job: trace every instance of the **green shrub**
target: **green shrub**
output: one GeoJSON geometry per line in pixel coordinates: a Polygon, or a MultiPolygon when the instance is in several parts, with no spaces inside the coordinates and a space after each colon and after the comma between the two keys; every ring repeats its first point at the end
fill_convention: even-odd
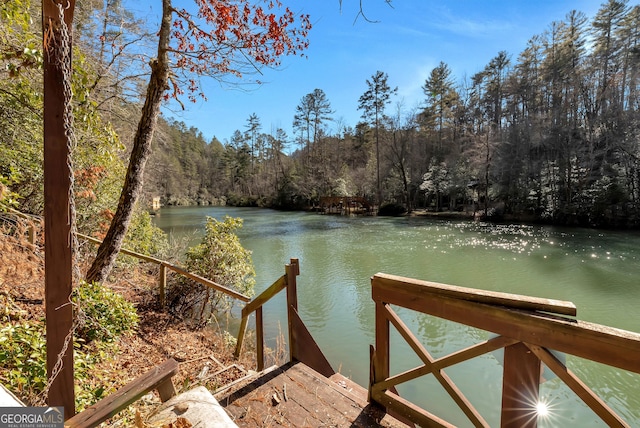
{"type": "Polygon", "coordinates": [[[244,294],[253,294],[255,282],[255,272],[251,258],[251,251],[244,248],[235,232],[242,227],[243,219],[226,216],[224,221],[219,221],[208,216],[206,226],[206,233],[200,244],[190,248],[187,252],[186,268],[189,271],[208,278],[220,284],[231,287],[244,294]]]}
{"type": "MultiPolygon", "coordinates": [[[[0,329],[0,372],[3,383],[23,400],[32,405],[44,405],[45,394],[47,382],[45,323],[36,321],[31,321],[14,325],[8,324],[0,329]]],[[[93,346],[89,349],[82,349],[79,342],[74,342],[74,374],[76,390],[76,406],[79,411],[96,402],[112,391],[105,389],[104,384],[112,384],[111,380],[106,382],[96,369],[96,365],[106,358],[105,345],[93,346]]]]}
{"type": "Polygon", "coordinates": [[[10,190],[10,186],[13,182],[11,179],[0,175],[0,212],[7,210],[9,208],[15,208],[18,204],[18,199],[21,197],[16,193],[15,193],[10,190]]]}
{"type": "MultiPolygon", "coordinates": [[[[242,219],[226,217],[224,221],[219,221],[213,218],[207,218],[206,233],[200,244],[190,248],[187,252],[185,266],[188,271],[209,279],[219,284],[250,296],[254,294],[255,278],[255,272],[251,258],[251,252],[243,247],[235,231],[242,226],[242,219]]],[[[169,299],[174,310],[189,317],[198,324],[203,325],[207,323],[213,313],[227,307],[232,301],[224,294],[190,280],[186,280],[174,285],[170,291],[169,299]]]]}
{"type": "Polygon", "coordinates": [[[6,382],[8,387],[22,397],[34,397],[45,389],[47,383],[46,364],[46,341],[43,333],[44,323],[25,322],[14,325],[8,324],[0,329],[0,365],[3,369],[3,382],[6,382]]]}
{"type": "Polygon", "coordinates": [[[134,306],[120,295],[98,284],[82,282],[73,292],[73,300],[76,304],[76,313],[79,323],[76,333],[77,337],[87,342],[97,340],[105,342],[111,342],[118,338],[121,334],[129,332],[136,328],[138,321],[138,316],[134,306]]]}
{"type": "Polygon", "coordinates": [[[97,341],[88,346],[77,339],[74,343],[74,364],[75,394],[76,410],[79,412],[115,391],[114,385],[114,372],[100,371],[97,368],[98,364],[108,359],[110,355],[114,355],[117,352],[116,343],[106,343],[97,341]]]}
{"type": "Polygon", "coordinates": [[[150,214],[146,211],[139,210],[134,215],[128,229],[124,246],[131,250],[142,254],[155,255],[165,251],[168,246],[168,242],[166,234],[159,228],[153,224],[150,214]]]}
{"type": "MultiPolygon", "coordinates": [[[[134,306],[120,295],[106,288],[93,284],[83,283],[72,292],[79,324],[75,330],[74,344],[74,373],[76,389],[76,404],[78,411],[94,403],[112,391],[103,386],[113,383],[97,370],[97,365],[115,351],[116,339],[121,335],[134,329],[139,321],[134,306]]],[[[45,323],[41,321],[26,321],[14,324],[9,321],[17,314],[2,317],[3,324],[0,328],[0,377],[9,389],[15,392],[30,405],[42,405],[47,385],[45,323]]]]}
{"type": "MultiPolygon", "coordinates": [[[[137,210],[133,215],[122,247],[127,249],[144,255],[148,255],[162,258],[170,251],[168,237],[161,229],[153,224],[150,214],[146,211],[142,210],[137,210]]],[[[117,266],[125,269],[140,264],[141,260],[135,257],[119,253],[117,260],[117,266]]]]}

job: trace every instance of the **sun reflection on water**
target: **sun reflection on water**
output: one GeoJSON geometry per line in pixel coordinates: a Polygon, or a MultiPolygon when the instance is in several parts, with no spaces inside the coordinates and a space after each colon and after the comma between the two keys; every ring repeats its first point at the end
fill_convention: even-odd
{"type": "Polygon", "coordinates": [[[550,410],[547,404],[543,401],[539,401],[536,405],[536,412],[539,417],[545,418],[550,415],[550,410]]]}

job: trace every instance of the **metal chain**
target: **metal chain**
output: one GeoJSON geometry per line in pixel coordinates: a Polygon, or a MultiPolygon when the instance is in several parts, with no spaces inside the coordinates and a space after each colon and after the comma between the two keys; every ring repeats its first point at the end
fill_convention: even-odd
{"type": "Polygon", "coordinates": [[[72,102],[73,92],[72,94],[71,40],[70,29],[68,28],[64,19],[64,12],[69,6],[68,1],[66,9],[60,4],[58,4],[60,27],[60,41],[58,57],[62,63],[59,64],[63,74],[63,91],[65,103],[64,110],[64,126],[67,145],[67,161],[69,172],[69,193],[71,240],[73,275],[75,284],[81,279],[78,261],[78,251],[79,245],[77,236],[76,221],[77,216],[76,212],[74,184],[75,184],[73,161],[73,154],[77,146],[77,142],[75,137],[73,109],[72,102]]]}

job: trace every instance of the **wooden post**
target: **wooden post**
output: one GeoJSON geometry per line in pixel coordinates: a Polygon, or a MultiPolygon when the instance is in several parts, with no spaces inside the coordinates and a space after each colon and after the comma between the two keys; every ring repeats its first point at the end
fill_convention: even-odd
{"type": "Polygon", "coordinates": [[[168,378],[156,388],[162,402],[165,402],[177,395],[175,387],[171,378],[168,378]]]}
{"type": "Polygon", "coordinates": [[[160,305],[161,309],[164,309],[166,301],[165,293],[166,285],[166,267],[164,264],[160,264],[159,275],[159,297],[160,305]]]}
{"type": "Polygon", "coordinates": [[[377,383],[382,381],[388,378],[390,374],[390,334],[389,321],[386,316],[386,310],[383,302],[375,302],[375,338],[376,346],[373,360],[374,364],[373,372],[374,376],[374,382],[377,383]]]}
{"type": "Polygon", "coordinates": [[[30,244],[34,245],[36,241],[36,237],[35,226],[33,222],[34,221],[29,221],[28,226],[28,240],[30,244]]]}
{"type": "Polygon", "coordinates": [[[262,307],[256,308],[256,343],[257,365],[257,372],[264,370],[264,339],[263,318],[263,314],[262,307]]]}
{"type": "Polygon", "coordinates": [[[540,370],[541,364],[537,356],[521,342],[505,347],[504,356],[501,426],[503,428],[537,428],[537,406],[539,399],[540,370]]]}
{"type": "Polygon", "coordinates": [[[44,59],[44,156],[45,280],[47,366],[48,378],[55,376],[48,392],[47,402],[49,406],[63,406],[65,419],[75,415],[73,356],[73,337],[67,338],[72,332],[73,313],[70,298],[72,287],[72,248],[70,199],[71,177],[69,162],[68,136],[65,130],[65,107],[69,101],[64,82],[70,83],[70,75],[65,73],[65,67],[71,68],[71,28],[76,0],[64,0],[64,22],[69,30],[67,44],[68,51],[66,55],[62,49],[62,36],[60,17],[60,10],[56,0],[42,0],[42,16],[44,59]],[[59,357],[62,364],[56,367],[59,357]]]}
{"type": "Polygon", "coordinates": [[[289,341],[290,361],[294,361],[294,349],[295,349],[293,328],[294,328],[292,311],[297,311],[298,306],[297,301],[297,283],[296,276],[299,275],[299,268],[298,259],[290,259],[290,264],[286,265],[285,269],[287,281],[287,286],[286,290],[287,302],[288,332],[289,341]]]}
{"type": "Polygon", "coordinates": [[[234,354],[235,359],[239,358],[241,352],[245,334],[248,320],[248,315],[243,314],[239,330],[236,347],[234,354]]]}

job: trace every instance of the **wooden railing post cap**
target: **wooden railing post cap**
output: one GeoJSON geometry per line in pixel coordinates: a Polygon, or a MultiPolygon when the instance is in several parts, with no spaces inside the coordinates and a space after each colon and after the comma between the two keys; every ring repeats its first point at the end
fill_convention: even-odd
{"type": "Polygon", "coordinates": [[[290,265],[293,269],[293,273],[296,275],[298,275],[300,274],[299,263],[299,259],[297,258],[291,258],[290,261],[290,265]]]}

